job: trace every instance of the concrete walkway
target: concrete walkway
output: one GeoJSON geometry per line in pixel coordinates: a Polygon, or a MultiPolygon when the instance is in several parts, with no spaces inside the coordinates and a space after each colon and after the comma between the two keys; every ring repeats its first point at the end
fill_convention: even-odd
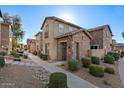
{"type": "Polygon", "coordinates": [[[124,87],[124,58],[123,58],[121,59],[120,60],[119,65],[118,65],[120,77],[121,80],[124,87]]]}
{"type": "Polygon", "coordinates": [[[55,66],[57,65],[51,64],[42,60],[36,56],[32,55],[33,54],[28,53],[28,57],[38,65],[43,67],[48,71],[51,73],[56,72],[62,72],[66,74],[67,75],[68,87],[71,88],[94,88],[98,87],[94,85],[85,80],[84,80],[77,76],[63,69],[60,69],[62,68],[55,66]]]}

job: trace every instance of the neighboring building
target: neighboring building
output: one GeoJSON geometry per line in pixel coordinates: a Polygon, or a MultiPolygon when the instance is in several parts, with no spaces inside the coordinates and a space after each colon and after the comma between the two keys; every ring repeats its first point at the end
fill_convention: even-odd
{"type": "Polygon", "coordinates": [[[124,52],[124,44],[122,43],[114,43],[116,44],[112,44],[112,50],[118,52],[124,52]]]}
{"type": "Polygon", "coordinates": [[[65,60],[70,58],[74,58],[79,59],[82,57],[88,56],[88,52],[90,49],[90,40],[92,37],[85,29],[79,26],[63,20],[53,16],[54,17],[46,17],[43,23],[41,28],[42,32],[42,36],[43,42],[42,40],[43,48],[43,54],[47,54],[49,59],[54,60],[65,60]]]}
{"type": "Polygon", "coordinates": [[[32,52],[36,51],[36,40],[34,39],[27,39],[27,47],[29,52],[34,53],[32,52]]]}
{"type": "MultiPolygon", "coordinates": [[[[4,51],[10,53],[11,50],[12,52],[12,35],[11,24],[7,23],[5,23],[2,21],[0,21],[0,51],[4,51]]],[[[0,17],[2,17],[2,14],[0,10],[0,17]]]]}
{"type": "Polygon", "coordinates": [[[36,39],[36,49],[37,53],[42,52],[42,45],[43,47],[42,42],[42,32],[39,32],[35,35],[36,39]]]}
{"type": "Polygon", "coordinates": [[[28,50],[27,45],[26,43],[24,46],[24,50],[28,50]]]}
{"type": "Polygon", "coordinates": [[[105,26],[100,26],[95,28],[89,29],[88,30],[91,35],[92,35],[93,39],[91,41],[91,49],[103,49],[105,52],[105,54],[112,50],[111,48],[112,42],[112,32],[109,26],[110,25],[103,25],[105,26]]]}

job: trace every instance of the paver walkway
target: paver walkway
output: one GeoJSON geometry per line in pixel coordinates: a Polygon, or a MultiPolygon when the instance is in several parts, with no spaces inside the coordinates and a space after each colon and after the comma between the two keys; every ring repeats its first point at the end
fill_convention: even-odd
{"type": "Polygon", "coordinates": [[[123,58],[121,59],[120,60],[119,65],[118,65],[120,77],[121,80],[124,87],[124,58],[123,58]]]}
{"type": "Polygon", "coordinates": [[[55,66],[57,65],[51,64],[40,59],[40,58],[29,53],[28,52],[28,57],[38,65],[43,67],[48,71],[51,73],[56,72],[62,72],[66,74],[67,75],[68,87],[71,88],[94,88],[98,87],[94,85],[85,80],[84,80],[77,76],[63,69],[60,69],[62,68],[55,66]]]}

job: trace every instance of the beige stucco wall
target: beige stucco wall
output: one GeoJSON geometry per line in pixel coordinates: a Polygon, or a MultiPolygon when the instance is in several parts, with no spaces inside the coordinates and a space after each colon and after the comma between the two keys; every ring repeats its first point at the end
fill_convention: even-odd
{"type": "MultiPolygon", "coordinates": [[[[49,47],[48,48],[49,52],[49,56],[51,60],[57,60],[57,40],[54,38],[57,36],[63,34],[67,32],[68,26],[67,24],[64,24],[64,33],[60,33],[59,30],[59,23],[62,23],[51,19],[47,19],[42,30],[43,34],[43,38],[42,36],[43,42],[43,53],[45,53],[45,44],[48,43],[49,43],[49,47]],[[44,33],[46,29],[45,27],[48,23],[49,27],[49,37],[48,38],[44,38],[44,33]]],[[[74,28],[73,26],[73,30],[76,29],[78,28],[74,28]]]]}
{"type": "Polygon", "coordinates": [[[95,56],[101,58],[103,58],[105,55],[105,50],[103,49],[92,49],[91,51],[90,49],[91,55],[91,56],[95,56]]]}
{"type": "Polygon", "coordinates": [[[41,51],[42,53],[41,49],[42,51],[42,34],[40,32],[36,37],[36,50],[37,52],[41,51]]]}

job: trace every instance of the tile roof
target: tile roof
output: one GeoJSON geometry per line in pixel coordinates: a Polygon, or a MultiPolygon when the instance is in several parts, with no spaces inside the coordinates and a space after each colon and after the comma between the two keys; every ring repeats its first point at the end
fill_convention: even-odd
{"type": "Polygon", "coordinates": [[[53,16],[48,16],[50,17],[45,17],[44,21],[41,27],[41,29],[42,29],[44,25],[46,20],[49,19],[57,20],[58,21],[62,22],[66,24],[68,24],[72,26],[76,27],[80,29],[84,29],[83,28],[77,25],[66,21],[57,17],[53,16]]]}
{"type": "Polygon", "coordinates": [[[63,34],[56,37],[56,39],[62,38],[67,36],[71,36],[81,32],[84,32],[91,40],[92,38],[92,37],[89,33],[89,32],[83,29],[79,29],[81,30],[76,30],[69,32],[63,34]]]}
{"type": "MultiPolygon", "coordinates": [[[[108,24],[107,25],[99,26],[94,28],[90,28],[90,29],[88,29],[89,32],[92,32],[92,31],[98,31],[98,30],[101,30],[107,27],[112,35],[112,32],[110,26],[108,24]]],[[[113,36],[113,35],[112,36],[113,36]]]]}
{"type": "Polygon", "coordinates": [[[114,44],[111,45],[118,46],[124,46],[124,43],[116,43],[114,44]]]}
{"type": "Polygon", "coordinates": [[[38,32],[38,34],[37,32],[35,36],[39,36],[37,35],[42,34],[42,32],[38,32]]]}

